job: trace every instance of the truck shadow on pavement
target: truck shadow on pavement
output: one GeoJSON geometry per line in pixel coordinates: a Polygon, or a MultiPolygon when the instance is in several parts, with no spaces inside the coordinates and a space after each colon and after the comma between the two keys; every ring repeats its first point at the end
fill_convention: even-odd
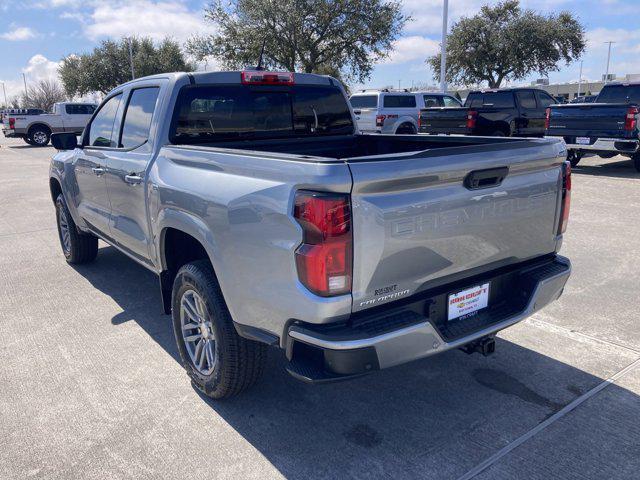
{"type": "MultiPolygon", "coordinates": [[[[498,338],[496,353],[489,358],[453,351],[346,382],[312,386],[296,381],[284,371],[285,356],[274,349],[270,349],[265,375],[253,389],[232,400],[214,401],[194,390],[209,407],[259,452],[258,460],[272,464],[285,478],[457,478],[574,400],[602,382],[602,378],[510,341],[498,338]]],[[[598,477],[631,478],[640,467],[640,457],[637,453],[638,437],[626,431],[640,413],[640,396],[613,384],[588,402],[608,402],[587,414],[574,411],[570,431],[553,440],[554,445],[532,440],[527,447],[519,449],[517,458],[525,472],[547,472],[541,478],[563,478],[563,465],[573,466],[572,475],[583,470],[598,477]]],[[[156,277],[111,247],[101,248],[98,256],[99,268],[90,265],[74,267],[96,288],[113,298],[124,310],[111,320],[114,326],[133,320],[175,360],[179,362],[170,319],[162,313],[156,277]]],[[[558,336],[554,348],[573,353],[572,362],[579,363],[593,345],[576,345],[574,340],[558,336]]],[[[236,464],[247,451],[245,446],[241,453],[235,452],[221,469],[227,473],[243,468],[236,464]]],[[[220,447],[234,452],[234,442],[226,438],[211,439],[211,448],[220,447]]],[[[547,342],[552,334],[541,332],[539,337],[523,335],[523,343],[547,342]]],[[[630,363],[628,359],[608,360],[606,370],[616,371],[630,363]]],[[[487,478],[513,478],[514,472],[491,471],[487,478]]],[[[257,472],[243,472],[254,479],[257,472]]],[[[188,381],[186,374],[175,381],[188,381]]]]}
{"type": "Polygon", "coordinates": [[[633,163],[630,159],[619,160],[609,159],[601,159],[597,156],[597,164],[586,163],[589,159],[581,161],[577,166],[572,168],[572,173],[596,176],[603,176],[621,178],[640,179],[640,173],[635,170],[633,163]]]}

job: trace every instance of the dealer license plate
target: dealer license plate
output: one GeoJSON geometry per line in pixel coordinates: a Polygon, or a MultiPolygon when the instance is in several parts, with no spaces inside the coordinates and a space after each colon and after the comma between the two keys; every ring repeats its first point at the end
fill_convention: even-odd
{"type": "Polygon", "coordinates": [[[488,306],[490,282],[489,282],[452,294],[448,295],[448,320],[453,320],[471,314],[488,306]]]}
{"type": "Polygon", "coordinates": [[[578,144],[585,145],[589,145],[590,143],[590,137],[576,137],[576,143],[578,144]]]}

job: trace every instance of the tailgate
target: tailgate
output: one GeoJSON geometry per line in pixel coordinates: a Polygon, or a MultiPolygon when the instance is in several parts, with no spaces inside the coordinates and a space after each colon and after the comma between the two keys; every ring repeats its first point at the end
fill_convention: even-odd
{"type": "Polygon", "coordinates": [[[357,126],[359,130],[370,131],[376,130],[376,123],[377,109],[372,108],[370,109],[364,108],[354,109],[354,114],[356,118],[357,126]]]}
{"type": "Polygon", "coordinates": [[[464,134],[469,132],[466,126],[467,119],[468,108],[462,107],[434,107],[420,110],[420,133],[457,133],[464,134]]]}
{"type": "Polygon", "coordinates": [[[575,136],[593,137],[624,136],[628,133],[624,131],[625,118],[629,105],[621,104],[576,104],[576,105],[551,106],[549,126],[546,133],[547,135],[568,137],[575,136]]]}
{"type": "Polygon", "coordinates": [[[425,151],[402,158],[378,159],[348,159],[353,179],[352,199],[354,256],[353,273],[353,312],[378,305],[454,280],[556,251],[561,165],[566,156],[564,142],[553,139],[542,139],[503,144],[447,148],[434,152],[425,151]],[[464,180],[471,171],[508,167],[508,173],[499,186],[472,190],[464,186],[464,180]]]}

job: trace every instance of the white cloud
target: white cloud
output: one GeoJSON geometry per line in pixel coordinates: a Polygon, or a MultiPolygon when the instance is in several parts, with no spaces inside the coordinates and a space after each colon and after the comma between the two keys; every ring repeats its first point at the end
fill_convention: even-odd
{"type": "Polygon", "coordinates": [[[147,36],[159,41],[168,36],[180,41],[184,41],[191,36],[206,30],[203,15],[199,12],[190,11],[185,5],[179,2],[156,2],[149,0],[134,0],[124,3],[103,3],[96,6],[83,28],[85,34],[89,39],[94,40],[107,37],[135,36],[147,36]]]}
{"type": "MultiPolygon", "coordinates": [[[[45,79],[53,79],[57,78],[57,73],[58,63],[50,60],[41,54],[36,54],[30,58],[26,66],[19,70],[25,74],[27,85],[29,85],[45,79]]],[[[0,79],[0,83],[4,83],[7,99],[10,100],[15,96],[24,95],[24,83],[22,79],[22,75],[16,75],[19,79],[6,80],[0,79]]],[[[4,103],[4,95],[0,99],[0,103],[4,103]]],[[[0,92],[1,95],[5,92],[0,92]]]]}
{"type": "Polygon", "coordinates": [[[36,32],[32,29],[28,27],[20,27],[12,25],[10,30],[1,34],[0,33],[0,38],[9,41],[24,41],[36,37],[36,32]]]}
{"type": "Polygon", "coordinates": [[[418,61],[424,62],[430,56],[439,51],[439,42],[422,36],[415,35],[413,36],[405,36],[393,42],[393,50],[388,58],[383,61],[384,64],[395,64],[418,61]]]}

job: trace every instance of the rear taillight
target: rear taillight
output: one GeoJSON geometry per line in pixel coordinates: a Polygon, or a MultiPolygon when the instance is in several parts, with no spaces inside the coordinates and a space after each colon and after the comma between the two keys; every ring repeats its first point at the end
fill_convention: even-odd
{"type": "Polygon", "coordinates": [[[241,74],[241,78],[242,84],[263,85],[294,85],[294,73],[290,72],[267,72],[257,70],[259,71],[243,71],[241,74]]]}
{"type": "Polygon", "coordinates": [[[386,118],[386,115],[377,115],[376,118],[376,127],[382,127],[386,118]]]}
{"type": "Polygon", "coordinates": [[[550,116],[551,110],[550,108],[546,108],[545,113],[545,130],[548,130],[550,125],[550,116]]]}
{"type": "Polygon", "coordinates": [[[466,124],[466,128],[472,129],[475,128],[478,114],[478,112],[473,110],[468,112],[467,117],[466,124]]]}
{"type": "Polygon", "coordinates": [[[311,292],[324,297],[347,293],[351,291],[352,275],[352,242],[350,201],[348,195],[305,191],[298,191],[295,198],[294,217],[303,229],[303,241],[295,253],[296,262],[299,279],[311,292]]]}
{"type": "Polygon", "coordinates": [[[631,131],[635,130],[637,123],[637,116],[640,112],[640,108],[633,106],[628,108],[627,113],[625,118],[625,122],[624,131],[631,131]]]}
{"type": "Polygon", "coordinates": [[[558,228],[558,234],[562,234],[566,231],[569,218],[571,194],[572,183],[571,180],[571,165],[569,161],[565,161],[562,166],[562,198],[560,216],[560,220],[558,228]]]}
{"type": "Polygon", "coordinates": [[[9,120],[9,129],[15,129],[15,118],[10,117],[9,120]]]}

